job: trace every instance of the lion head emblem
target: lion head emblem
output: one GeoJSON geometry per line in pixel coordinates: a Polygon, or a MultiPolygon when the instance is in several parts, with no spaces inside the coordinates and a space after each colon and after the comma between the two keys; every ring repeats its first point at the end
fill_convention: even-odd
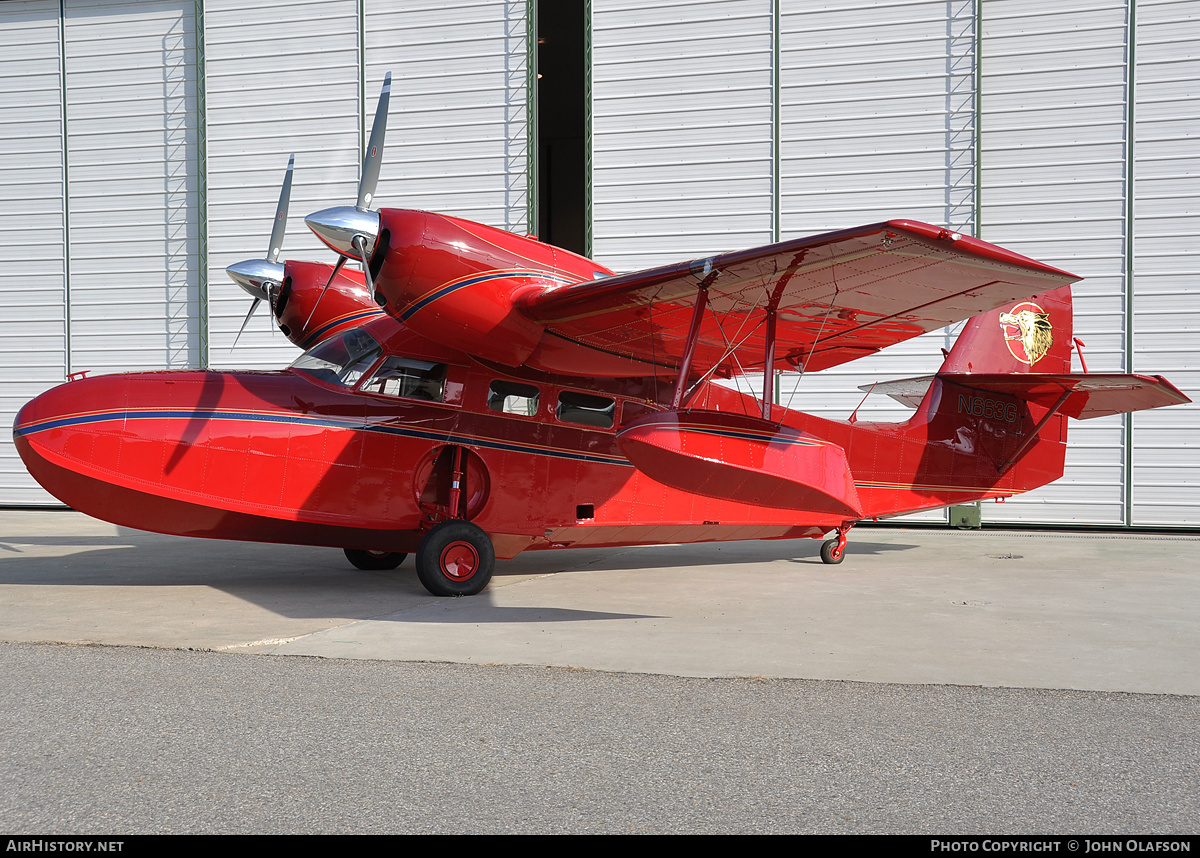
{"type": "Polygon", "coordinates": [[[1053,343],[1053,332],[1048,313],[1037,305],[1030,302],[1024,302],[1013,307],[1010,312],[1001,313],[999,319],[1006,344],[1015,358],[1031,367],[1048,353],[1053,343]]]}

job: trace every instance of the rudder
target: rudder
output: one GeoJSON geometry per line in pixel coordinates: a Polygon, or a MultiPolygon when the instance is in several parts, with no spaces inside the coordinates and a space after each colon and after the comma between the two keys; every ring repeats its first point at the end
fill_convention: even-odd
{"type": "Polygon", "coordinates": [[[1065,286],[973,317],[966,324],[938,373],[1070,373],[1073,324],[1071,286],[1065,286]]]}

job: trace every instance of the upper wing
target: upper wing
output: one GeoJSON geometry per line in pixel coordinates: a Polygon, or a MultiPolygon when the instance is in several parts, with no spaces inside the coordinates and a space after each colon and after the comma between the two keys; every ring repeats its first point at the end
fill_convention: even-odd
{"type": "Polygon", "coordinates": [[[1020,299],[1071,283],[1081,278],[987,243],[915,221],[897,220],[563,287],[527,296],[518,303],[520,311],[552,334],[603,351],[674,368],[681,363],[699,290],[706,286],[709,295],[695,347],[696,367],[717,367],[733,372],[764,364],[768,307],[777,309],[776,362],[813,371],[835,366],[920,334],[1020,299]]]}

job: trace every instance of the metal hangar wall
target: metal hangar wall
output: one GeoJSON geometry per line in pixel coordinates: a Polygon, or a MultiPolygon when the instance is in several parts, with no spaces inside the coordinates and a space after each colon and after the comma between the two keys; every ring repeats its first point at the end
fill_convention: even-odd
{"type": "MultiPolygon", "coordinates": [[[[222,271],[234,261],[264,255],[289,152],[297,159],[283,258],[327,259],[330,255],[302,223],[304,214],[354,198],[365,132],[386,70],[400,83],[390,114],[385,163],[377,194],[386,204],[443,211],[525,233],[529,214],[527,98],[529,56],[526,2],[396,3],[355,0],[295,0],[265,4],[227,0],[0,0],[0,422],[9,427],[22,403],[76,371],[96,373],[190,366],[280,368],[294,360],[297,351],[259,313],[232,352],[230,348],[250,302],[222,271]]],[[[54,503],[27,475],[6,431],[0,445],[0,505],[54,503]]]]}
{"type": "MultiPolygon", "coordinates": [[[[1200,107],[1200,0],[833,0],[817,5],[786,0],[584,0],[587,242],[596,259],[621,271],[899,216],[944,224],[1077,273],[1075,329],[1091,371],[1159,371],[1194,397],[1200,389],[1200,304],[1193,247],[1200,236],[1200,107]]],[[[537,222],[536,141],[556,120],[536,110],[536,1],[526,0],[277,2],[268,6],[225,0],[0,0],[0,416],[9,424],[22,403],[72,372],[191,366],[282,367],[295,351],[257,318],[230,353],[248,302],[223,274],[225,264],[264,253],[286,155],[296,152],[296,174],[284,258],[327,258],[301,221],[304,214],[353,195],[364,132],[384,70],[395,75],[379,204],[446,211],[523,233],[537,222]]],[[[1074,423],[1066,477],[1045,489],[984,509],[985,521],[1200,527],[1199,406],[1074,423]]],[[[826,416],[846,418],[862,401],[861,384],[933,371],[956,331],[927,335],[850,366],[777,383],[779,400],[826,416]]],[[[6,439],[0,446],[0,504],[47,504],[6,439]]],[[[904,419],[888,398],[872,394],[859,408],[859,419],[904,419]]]]}

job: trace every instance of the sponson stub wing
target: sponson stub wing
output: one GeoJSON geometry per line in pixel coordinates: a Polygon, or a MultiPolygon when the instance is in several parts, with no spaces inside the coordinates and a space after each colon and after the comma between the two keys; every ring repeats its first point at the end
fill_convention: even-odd
{"type": "Polygon", "coordinates": [[[777,327],[774,354],[778,365],[814,371],[845,363],[907,339],[971,317],[1017,299],[1077,281],[1081,278],[980,240],[915,221],[895,220],[833,233],[527,294],[515,302],[524,316],[545,328],[547,338],[558,338],[614,355],[671,367],[681,364],[699,291],[707,292],[707,305],[695,344],[694,365],[737,372],[764,364],[768,309],[776,311],[777,327]]]}
{"type": "Polygon", "coordinates": [[[746,415],[703,410],[683,412],[669,411],[654,413],[628,423],[616,436],[621,450],[638,469],[659,482],[690,493],[731,500],[755,506],[799,510],[840,519],[861,518],[862,509],[843,448],[804,432],[746,415]]]}

